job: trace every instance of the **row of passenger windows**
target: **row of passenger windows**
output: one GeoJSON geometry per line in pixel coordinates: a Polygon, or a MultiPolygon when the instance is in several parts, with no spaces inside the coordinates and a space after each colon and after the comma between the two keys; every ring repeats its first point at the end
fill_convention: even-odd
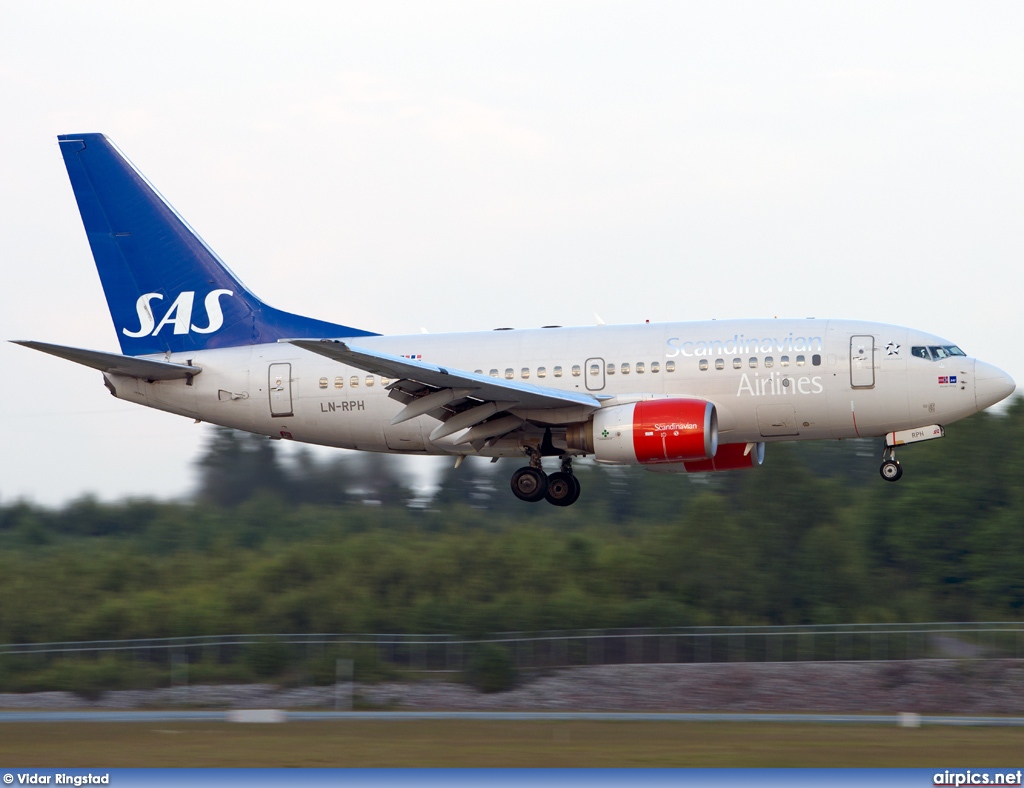
{"type": "MultiPolygon", "coordinates": [[[[604,370],[607,375],[623,374],[645,374],[648,370],[652,375],[661,372],[660,362],[654,361],[648,364],[644,362],[614,364],[607,363],[604,370]]],[[[916,346],[912,348],[912,356],[933,360],[966,354],[956,346],[916,346]]],[[[361,379],[368,388],[375,386],[375,376],[367,374],[364,378],[354,375],[349,378],[349,387],[354,388],[361,386],[361,379]]],[[[588,374],[594,378],[601,374],[601,364],[594,362],[589,365],[588,374]]],[[[752,369],[757,369],[762,361],[758,357],[748,357],[747,366],[752,369]]],[[[563,378],[563,366],[556,365],[551,368],[551,377],[563,378]]],[[[789,367],[791,363],[790,355],[781,355],[778,360],[779,367],[789,367]]],[[[775,357],[767,356],[763,358],[763,367],[772,369],[775,365],[775,357]]],[[[571,377],[581,377],[582,365],[571,365],[570,372],[571,377]]],[[[542,379],[548,376],[547,366],[536,367],[536,377],[542,379]]],[[[796,366],[804,366],[807,362],[806,356],[801,354],[792,359],[796,366]]],[[[731,361],[733,369],[742,369],[744,365],[743,358],[735,357],[731,361]]],[[[525,380],[531,377],[531,368],[523,366],[520,370],[520,378],[525,380]]],[[[504,379],[511,380],[515,378],[515,368],[504,368],[504,379]]],[[[334,389],[344,388],[344,377],[337,375],[334,379],[334,389]]],[[[723,370],[726,366],[725,359],[719,358],[714,361],[715,370],[723,370]]],[[[811,366],[821,366],[821,355],[815,354],[810,357],[811,366]]],[[[669,359],[665,364],[665,371],[671,373],[675,371],[676,363],[669,359]]],[[[709,359],[700,359],[698,368],[703,371],[710,368],[709,359]]],[[[320,377],[319,388],[329,389],[329,377],[320,377]]],[[[491,368],[488,373],[492,377],[500,377],[499,369],[491,368]]],[[[391,379],[381,378],[381,385],[386,386],[391,383],[391,379]]],[[[483,375],[483,369],[476,369],[475,374],[483,375]]]]}
{"type": "MultiPolygon", "coordinates": [[[[661,373],[661,362],[654,361],[649,363],[639,362],[632,364],[626,362],[619,364],[607,363],[604,368],[605,375],[617,374],[628,375],[634,373],[639,375],[647,373],[656,374],[661,373]]],[[[375,383],[375,375],[366,375],[364,379],[357,375],[349,377],[349,388],[358,388],[364,380],[365,387],[373,387],[375,383]]],[[[601,363],[593,362],[588,365],[588,375],[592,377],[600,376],[602,372],[601,363]]],[[[563,378],[563,366],[556,365],[551,368],[551,376],[555,378],[563,378]]],[[[665,373],[673,373],[676,369],[676,362],[668,359],[664,365],[665,373]]],[[[570,370],[571,377],[580,377],[582,373],[582,365],[571,365],[570,370]]],[[[536,367],[536,378],[543,379],[548,376],[548,367],[536,367]]],[[[789,367],[791,362],[790,356],[784,355],[778,359],[779,367],[789,367]]],[[[521,379],[529,379],[533,371],[528,367],[522,367],[519,375],[521,379]]],[[[503,377],[512,381],[515,377],[515,368],[505,368],[503,377]]],[[[747,362],[749,368],[756,369],[760,363],[759,357],[750,357],[747,362]]],[[[334,380],[334,388],[339,389],[344,388],[344,376],[336,376],[334,380]]],[[[774,357],[768,356],[763,359],[764,368],[772,368],[775,364],[774,357]]],[[[796,366],[803,366],[807,363],[805,355],[796,355],[794,361],[796,366]]],[[[319,382],[319,389],[329,389],[329,377],[320,377],[319,382]]],[[[739,369],[743,368],[743,358],[732,358],[732,368],[739,369]]],[[[724,370],[726,365],[725,359],[719,358],[714,363],[716,370],[724,370]]],[[[702,358],[699,362],[699,370],[709,370],[710,361],[702,358]]],[[[811,364],[818,367],[821,363],[821,356],[815,353],[811,358],[811,364]]],[[[490,377],[502,377],[498,368],[491,368],[488,373],[490,377]]],[[[386,386],[392,383],[390,379],[380,378],[381,385],[386,386]]],[[[483,369],[476,369],[474,374],[483,375],[483,369]]]]}
{"type": "MultiPolygon", "coordinates": [[[[774,356],[767,356],[763,358],[764,368],[773,368],[775,364],[774,356]]],[[[757,369],[761,360],[757,357],[750,357],[747,363],[750,369],[757,369]]],[[[743,358],[736,357],[732,359],[732,369],[743,369],[743,358]]],[[[789,367],[791,362],[788,355],[779,356],[779,367],[789,367]]],[[[802,355],[795,355],[795,366],[806,366],[806,357],[802,355]]],[[[724,370],[726,364],[725,359],[719,358],[714,361],[716,370],[724,370]]],[[[811,356],[812,366],[821,366],[821,357],[818,353],[811,356]]],[[[709,370],[710,362],[706,359],[700,359],[699,370],[709,370]]]]}
{"type": "MultiPolygon", "coordinates": [[[[614,363],[607,363],[605,370],[607,375],[615,375],[618,368],[623,375],[630,374],[631,368],[635,369],[636,374],[643,374],[649,369],[652,374],[660,373],[661,369],[660,362],[655,361],[648,364],[638,361],[633,368],[629,362],[618,366],[614,363]]],[[[594,362],[589,365],[588,372],[589,376],[599,376],[602,370],[601,363],[594,362]]],[[[560,364],[551,368],[551,376],[555,378],[563,377],[563,368],[560,364]]],[[[580,377],[582,373],[582,365],[571,365],[570,370],[571,377],[580,377]]],[[[520,379],[529,379],[533,371],[528,367],[522,367],[519,373],[520,379]]],[[[542,379],[548,376],[548,367],[536,367],[536,377],[542,379]]],[[[515,378],[515,368],[504,368],[504,379],[511,380],[515,378]]],[[[675,372],[675,361],[668,361],[665,365],[666,372],[675,372]]],[[[491,377],[502,377],[498,368],[491,368],[488,373],[491,377]]],[[[476,369],[475,374],[484,374],[482,369],[476,369]]]]}
{"type": "MultiPolygon", "coordinates": [[[[627,362],[620,365],[608,363],[605,368],[606,375],[613,375],[618,372],[624,375],[630,374],[632,369],[637,374],[645,374],[648,370],[652,374],[658,374],[661,370],[661,362],[656,361],[648,363],[636,362],[634,366],[627,362]]],[[[528,367],[521,368],[519,374],[521,379],[529,379],[534,372],[537,378],[542,379],[549,377],[549,369],[542,365],[534,370],[528,367]]],[[[373,387],[375,383],[375,375],[366,375],[364,379],[357,375],[349,377],[348,387],[353,388],[360,387],[362,380],[367,387],[373,387]]],[[[601,375],[602,367],[600,363],[590,363],[587,374],[595,377],[601,375]]],[[[565,375],[563,366],[557,365],[550,368],[550,375],[555,378],[561,378],[565,375]]],[[[583,369],[582,365],[572,365],[569,369],[569,374],[573,377],[581,377],[583,369]]],[[[334,388],[341,389],[345,387],[345,377],[336,375],[333,380],[334,388]]],[[[502,376],[508,380],[515,380],[515,368],[505,368],[502,376]]],[[[326,389],[330,388],[330,379],[322,376],[319,380],[319,389],[326,389]]],[[[663,365],[667,373],[675,372],[676,363],[670,360],[663,365]]],[[[497,368],[491,368],[488,373],[490,377],[502,377],[501,371],[497,368]]],[[[392,383],[390,379],[380,378],[381,385],[386,386],[392,383]]],[[[485,374],[481,368],[473,371],[479,375],[485,374]]]]}
{"type": "MultiPolygon", "coordinates": [[[[364,380],[366,387],[373,387],[375,384],[375,376],[371,375],[366,375],[364,379],[357,375],[354,375],[349,378],[349,388],[358,388],[361,384],[360,380],[364,380]]],[[[344,376],[336,376],[334,379],[334,388],[339,389],[344,388],[345,382],[344,376]]],[[[321,377],[319,380],[319,389],[325,389],[329,388],[329,377],[321,377]]],[[[386,386],[390,384],[392,380],[381,377],[380,382],[381,386],[386,386]]]]}
{"type": "MultiPolygon", "coordinates": [[[[644,374],[647,368],[644,362],[637,362],[635,365],[635,374],[644,374]]],[[[622,363],[619,367],[619,372],[623,375],[627,375],[631,373],[630,363],[622,363]]],[[[660,362],[655,361],[650,363],[649,367],[651,374],[656,374],[660,372],[660,362]]],[[[676,366],[675,362],[670,360],[665,363],[665,371],[670,373],[675,371],[676,366]]],[[[612,375],[616,374],[616,366],[613,362],[606,365],[606,375],[612,375]]],[[[600,366],[596,364],[592,364],[589,371],[591,375],[597,375],[600,371],[600,366]]]]}

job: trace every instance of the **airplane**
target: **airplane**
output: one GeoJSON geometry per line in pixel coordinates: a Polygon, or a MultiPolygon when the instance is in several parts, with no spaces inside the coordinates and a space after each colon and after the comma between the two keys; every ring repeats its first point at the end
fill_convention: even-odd
{"type": "Polygon", "coordinates": [[[890,482],[903,476],[896,447],[944,436],[944,426],[996,404],[1015,391],[1013,378],[938,336],[895,325],[836,319],[761,319],[579,327],[546,326],[534,329],[388,336],[274,309],[251,293],[104,134],[60,134],[58,140],[120,344],[121,354],[29,341],[18,344],[99,370],[112,396],[160,410],[269,437],[364,451],[455,457],[456,468],[466,456],[519,457],[527,463],[511,475],[512,494],[524,501],[569,506],[581,496],[572,461],[588,455],[600,463],[642,466],[655,472],[701,473],[754,468],[763,464],[767,442],[884,437],[880,475],[890,482]],[[559,469],[546,473],[543,459],[557,458],[559,469]]]}

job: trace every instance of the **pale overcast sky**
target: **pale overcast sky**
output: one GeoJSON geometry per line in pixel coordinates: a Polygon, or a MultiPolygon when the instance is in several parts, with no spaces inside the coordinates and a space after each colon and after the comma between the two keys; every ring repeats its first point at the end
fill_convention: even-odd
{"type": "MultiPolygon", "coordinates": [[[[116,351],[118,346],[55,138],[60,133],[100,131],[109,135],[256,294],[278,307],[385,334],[592,323],[595,311],[610,323],[738,317],[805,316],[857,318],[909,325],[941,335],[1024,381],[1024,359],[1019,349],[1024,210],[1024,6],[1020,2],[921,2],[428,3],[99,2],[6,3],[0,25],[0,120],[6,152],[0,159],[0,339],[34,339],[116,351]]],[[[185,495],[194,481],[193,462],[211,428],[112,399],[96,372],[3,342],[5,436],[0,465],[0,503],[23,498],[54,505],[91,491],[103,498],[185,495]]]]}

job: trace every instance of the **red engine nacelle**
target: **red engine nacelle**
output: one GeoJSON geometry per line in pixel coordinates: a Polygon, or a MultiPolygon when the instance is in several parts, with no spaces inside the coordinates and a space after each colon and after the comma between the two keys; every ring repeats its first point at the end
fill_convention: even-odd
{"type": "Polygon", "coordinates": [[[764,462],[765,442],[758,442],[753,444],[741,443],[720,445],[714,457],[710,459],[684,463],[685,468],[688,473],[710,472],[758,467],[764,462]]]}
{"type": "Polygon", "coordinates": [[[615,406],[598,410],[588,422],[570,426],[567,431],[567,442],[570,449],[592,453],[598,461],[619,464],[653,464],[708,460],[716,455],[718,436],[717,414],[713,403],[697,399],[657,399],[615,406]]]}

